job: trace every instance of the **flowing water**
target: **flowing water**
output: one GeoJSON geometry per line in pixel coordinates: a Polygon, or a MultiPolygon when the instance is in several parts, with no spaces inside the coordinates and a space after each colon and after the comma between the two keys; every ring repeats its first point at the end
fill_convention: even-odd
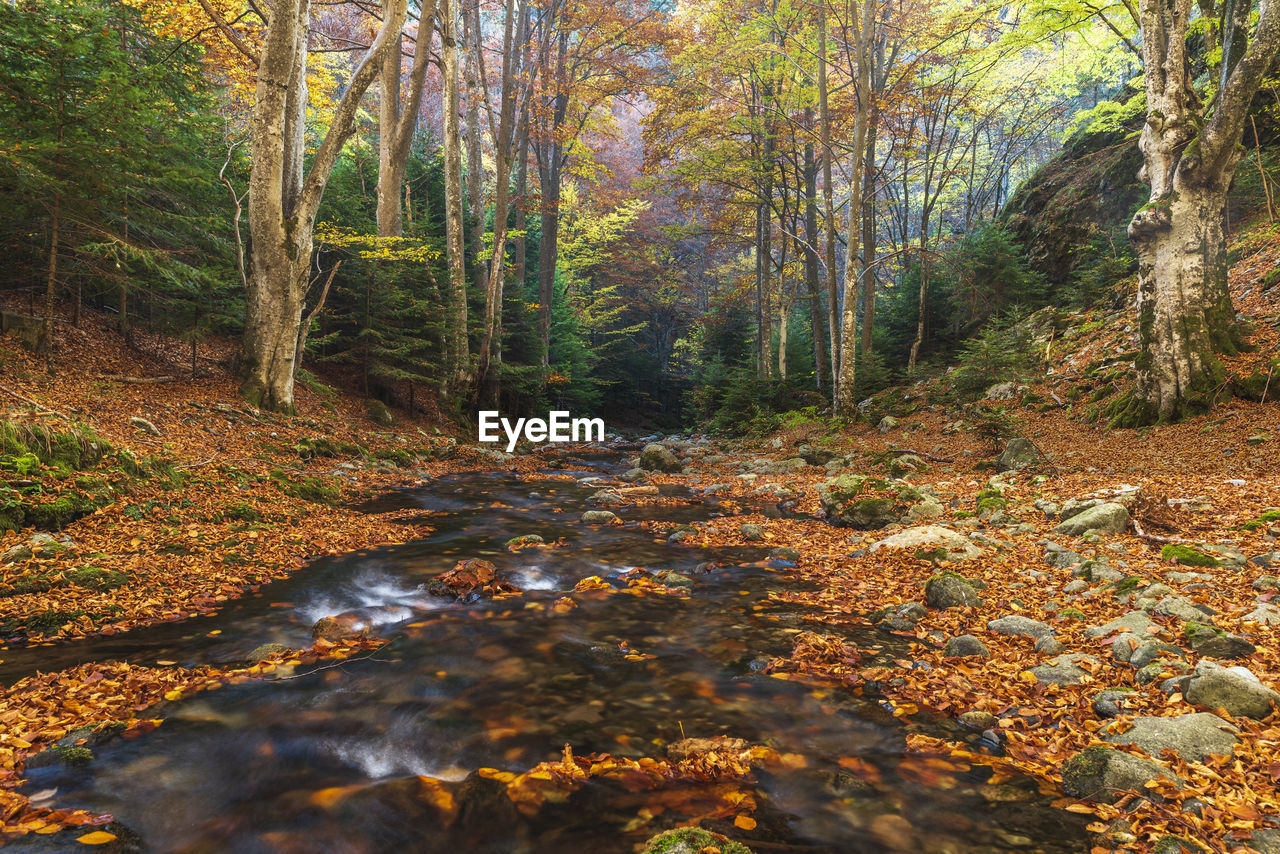
{"type": "MultiPolygon", "coordinates": [[[[421,507],[435,531],[425,540],[323,560],[214,616],[64,647],[7,653],[0,674],[8,682],[27,672],[110,658],[195,664],[235,661],[264,641],[306,647],[316,618],[355,610],[393,642],[366,658],[301,670],[287,678],[229,686],[166,706],[162,727],[140,738],[104,742],[87,768],[52,766],[31,770],[29,791],[42,791],[52,805],[112,813],[123,850],[210,852],[632,852],[648,835],[696,815],[697,791],[673,799],[596,782],[529,815],[514,808],[500,782],[473,773],[482,767],[520,772],[559,755],[567,742],[577,755],[663,756],[663,745],[681,738],[727,735],[803,757],[787,767],[756,775],[757,827],[746,833],[723,821],[706,825],[748,842],[757,852],[1074,852],[1088,850],[1079,817],[1053,809],[1029,779],[986,785],[987,769],[953,770],[905,752],[904,737],[911,729],[941,733],[942,722],[896,719],[876,701],[772,678],[759,672],[768,658],[789,652],[797,630],[821,627],[815,617],[768,600],[769,591],[799,583],[761,550],[706,550],[672,545],[641,526],[592,527],[577,521],[594,486],[563,480],[524,480],[505,474],[463,474],[383,497],[377,508],[421,507]],[[689,574],[696,582],[690,598],[648,595],[579,596],[579,608],[560,615],[545,607],[587,575],[616,576],[638,566],[689,574]],[[467,556],[491,559],[525,596],[470,605],[447,604],[424,593],[424,582],[467,556]],[[568,542],[563,547],[506,552],[508,538],[531,533],[568,542]],[[443,790],[457,807],[446,816],[438,807],[443,790]],[[700,574],[694,568],[709,559],[719,565],[700,574]]],[[[710,500],[689,498],[683,505],[621,510],[624,520],[697,521],[719,511],[710,500]]],[[[19,850],[66,850],[75,833],[15,842],[19,850]]],[[[604,461],[578,478],[614,469],[604,461]]]]}

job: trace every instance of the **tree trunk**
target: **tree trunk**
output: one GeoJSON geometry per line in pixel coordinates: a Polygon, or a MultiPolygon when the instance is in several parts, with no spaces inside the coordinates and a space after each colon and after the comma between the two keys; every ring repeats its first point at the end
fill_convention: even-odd
{"type": "Polygon", "coordinates": [[[819,259],[817,246],[819,239],[817,217],[816,182],[818,168],[814,156],[813,143],[807,142],[804,149],[804,191],[805,203],[804,214],[805,236],[803,251],[805,278],[809,298],[810,318],[814,350],[816,386],[820,392],[828,388],[830,382],[827,359],[826,320],[823,313],[819,281],[819,259]]]}
{"type": "MultiPolygon", "coordinates": [[[[426,74],[428,70],[436,7],[434,0],[425,0],[421,3],[414,57],[409,79],[408,92],[403,104],[400,97],[402,64],[398,46],[384,58],[380,71],[379,137],[379,167],[377,193],[377,223],[379,237],[401,236],[406,215],[411,220],[409,189],[405,183],[405,173],[409,152],[420,111],[426,74]],[[403,215],[399,199],[403,195],[403,215]]],[[[389,1],[384,0],[384,16],[389,1]]]]}
{"type": "Polygon", "coordinates": [[[1227,184],[1193,187],[1175,178],[1173,193],[1163,202],[1145,207],[1135,216],[1128,229],[1139,259],[1138,308],[1141,352],[1137,360],[1137,393],[1145,420],[1169,421],[1210,407],[1226,378],[1217,353],[1236,353],[1235,313],[1228,287],[1224,228],[1227,184]]]}
{"type": "Polygon", "coordinates": [[[822,1],[819,5],[819,49],[818,72],[819,115],[825,225],[825,258],[828,307],[828,333],[832,379],[832,398],[834,404],[837,381],[840,371],[840,342],[839,297],[836,264],[836,223],[833,198],[833,155],[831,139],[831,121],[829,109],[827,77],[827,55],[829,35],[826,20],[826,3],[822,1]]]}
{"type": "Polygon", "coordinates": [[[868,137],[866,151],[866,165],[862,196],[863,210],[862,230],[863,292],[862,341],[861,353],[865,366],[872,355],[877,280],[875,266],[877,248],[876,191],[876,162],[877,114],[873,100],[868,125],[868,137]]]}
{"type": "Polygon", "coordinates": [[[51,233],[48,268],[44,304],[44,311],[42,335],[42,346],[46,360],[46,369],[50,364],[49,357],[53,348],[53,316],[58,270],[61,214],[61,195],[55,193],[51,216],[51,233]]]}
{"type": "Polygon", "coordinates": [[[857,326],[856,321],[860,267],[858,249],[862,225],[862,192],[867,150],[867,130],[870,111],[870,65],[876,5],[875,0],[863,0],[862,22],[857,34],[857,104],[853,131],[847,250],[843,290],[840,367],[836,384],[835,413],[848,419],[857,414],[856,371],[857,326]]]}
{"type": "Polygon", "coordinates": [[[484,251],[486,216],[483,192],[483,167],[481,141],[480,103],[483,97],[482,89],[488,82],[480,79],[480,54],[482,38],[479,25],[479,0],[462,0],[463,32],[466,52],[463,71],[466,91],[466,174],[467,212],[471,218],[471,249],[474,261],[473,275],[475,288],[482,292],[486,290],[487,268],[479,258],[484,251]]]}
{"type": "Polygon", "coordinates": [[[443,137],[445,188],[446,254],[448,273],[446,304],[446,393],[469,384],[469,355],[461,162],[459,75],[455,0],[439,0],[442,43],[441,58],[444,94],[443,115],[443,137]]]}
{"type": "Polygon", "coordinates": [[[778,380],[786,381],[788,374],[787,347],[790,306],[780,299],[778,314],[779,327],[778,372],[778,380]]]}
{"type": "Polygon", "coordinates": [[[277,0],[268,22],[259,63],[251,133],[253,156],[249,189],[249,218],[252,239],[242,354],[242,394],[254,405],[285,412],[293,411],[294,368],[303,304],[309,279],[314,224],[326,183],[347,139],[353,134],[360,100],[379,73],[387,51],[398,45],[407,10],[407,0],[392,0],[374,43],[356,67],[322,142],[312,155],[310,172],[303,174],[307,52],[311,0],[277,0]]]}

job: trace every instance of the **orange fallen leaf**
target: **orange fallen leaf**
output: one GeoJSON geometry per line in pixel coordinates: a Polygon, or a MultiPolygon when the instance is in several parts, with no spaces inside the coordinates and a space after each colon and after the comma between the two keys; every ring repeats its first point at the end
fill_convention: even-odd
{"type": "Polygon", "coordinates": [[[77,842],[88,845],[101,845],[113,841],[117,838],[114,834],[104,831],[94,831],[77,838],[77,842]]]}

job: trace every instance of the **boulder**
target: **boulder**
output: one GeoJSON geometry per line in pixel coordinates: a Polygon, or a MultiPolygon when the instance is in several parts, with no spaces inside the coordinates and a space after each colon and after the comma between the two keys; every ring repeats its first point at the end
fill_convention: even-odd
{"type": "Polygon", "coordinates": [[[752,854],[751,850],[745,846],[722,835],[699,828],[684,827],[666,831],[652,837],[646,842],[641,854],[701,854],[701,852],[716,851],[722,854],[752,854]]]}
{"type": "Polygon", "coordinates": [[[1010,615],[988,622],[988,629],[997,633],[1012,636],[1022,636],[1035,639],[1053,634],[1051,627],[1044,623],[1021,615],[1010,615]]]}
{"type": "Polygon", "coordinates": [[[987,389],[985,393],[985,399],[996,400],[1013,400],[1018,394],[1020,390],[1026,388],[1013,381],[1008,381],[994,384],[987,389]]]}
{"type": "Polygon", "coordinates": [[[265,643],[255,648],[246,655],[244,661],[250,665],[254,665],[275,655],[289,652],[289,647],[283,644],[277,643],[265,643]]]}
{"type": "Polygon", "coordinates": [[[1100,664],[1097,658],[1083,653],[1068,653],[1059,655],[1044,664],[1028,669],[1030,673],[1041,683],[1061,685],[1077,685],[1085,681],[1090,675],[1089,671],[1077,665],[1082,662],[1088,662],[1094,665],[1100,664]]]}
{"type": "Polygon", "coordinates": [[[1065,647],[1061,641],[1050,635],[1039,637],[1035,642],[1035,648],[1038,653],[1051,656],[1058,655],[1065,651],[1065,647]]]}
{"type": "Polygon", "coordinates": [[[1152,606],[1151,610],[1158,615],[1171,617],[1189,623],[1212,623],[1212,615],[1185,598],[1176,596],[1165,596],[1152,606]]]}
{"type": "Polygon", "coordinates": [[[1269,603],[1259,603],[1253,610],[1242,618],[1244,621],[1257,623],[1266,626],[1271,626],[1280,625],[1280,607],[1269,603]]]}
{"type": "Polygon", "coordinates": [[[1023,438],[1011,439],[996,460],[997,470],[1002,472],[1011,471],[1018,471],[1044,460],[1043,455],[1031,440],[1023,438]]]}
{"type": "Polygon", "coordinates": [[[581,517],[582,522],[588,524],[607,524],[618,518],[617,514],[611,511],[605,510],[591,510],[583,513],[581,517]]]}
{"type": "Polygon", "coordinates": [[[860,494],[868,478],[859,475],[845,474],[825,481],[819,488],[819,499],[828,522],[837,526],[866,530],[872,530],[882,528],[896,521],[900,515],[900,510],[893,498],[865,496],[860,494]]]}
{"type": "Polygon", "coordinates": [[[980,607],[982,603],[977,593],[967,580],[958,574],[950,572],[944,572],[930,578],[925,585],[925,599],[928,607],[939,610],[962,607],[980,607]]]}
{"type": "Polygon", "coordinates": [[[765,532],[762,525],[751,523],[745,523],[740,526],[739,532],[745,540],[753,542],[761,541],[765,539],[765,532]]]}
{"type": "Polygon", "coordinates": [[[1225,667],[1209,660],[1202,660],[1197,666],[1187,686],[1185,696],[1188,702],[1213,709],[1222,708],[1232,715],[1263,719],[1271,713],[1274,705],[1280,704],[1280,695],[1263,685],[1253,673],[1244,667],[1225,667]]]}
{"type": "Polygon", "coordinates": [[[990,652],[982,641],[973,635],[965,634],[949,639],[944,649],[944,657],[970,657],[975,656],[985,658],[990,657],[990,652]]]}
{"type": "Polygon", "coordinates": [[[129,420],[130,424],[137,429],[150,435],[158,437],[161,436],[161,432],[154,423],[145,418],[138,416],[132,416],[129,420]]]}
{"type": "Polygon", "coordinates": [[[982,556],[985,552],[963,535],[948,528],[930,525],[909,528],[875,543],[868,550],[872,553],[884,548],[903,549],[912,552],[915,556],[952,561],[968,560],[982,556]]]}
{"type": "Polygon", "coordinates": [[[1177,782],[1176,776],[1161,764],[1105,746],[1093,746],[1072,757],[1062,766],[1063,788],[1071,796],[1111,804],[1130,791],[1146,793],[1146,783],[1162,778],[1177,782]]]}
{"type": "Polygon", "coordinates": [[[1087,533],[1108,534],[1123,533],[1128,526],[1130,518],[1127,508],[1117,503],[1103,503],[1083,511],[1060,523],[1054,530],[1057,533],[1069,536],[1081,536],[1087,533]]]}
{"type": "Polygon", "coordinates": [[[1101,626],[1093,627],[1085,630],[1085,636],[1098,638],[1106,637],[1115,633],[1132,633],[1141,637],[1146,635],[1148,627],[1159,625],[1150,619],[1148,615],[1140,611],[1133,611],[1101,626]]]}
{"type": "Polygon", "coordinates": [[[829,449],[820,448],[816,448],[808,444],[803,444],[798,447],[797,452],[798,457],[808,464],[816,466],[824,466],[829,462],[839,456],[836,452],[829,449]]]}
{"type": "Polygon", "coordinates": [[[1204,657],[1226,660],[1247,658],[1256,652],[1256,646],[1245,638],[1219,630],[1211,626],[1196,626],[1188,632],[1188,640],[1193,650],[1204,657]]]}
{"type": "Polygon", "coordinates": [[[1180,647],[1159,641],[1149,641],[1141,644],[1133,650],[1128,660],[1129,664],[1136,669],[1141,669],[1163,658],[1175,657],[1186,660],[1186,653],[1180,647]]]}
{"type": "Polygon", "coordinates": [[[885,434],[899,426],[899,420],[892,416],[884,416],[877,425],[878,433],[885,434]]]}
{"type": "Polygon", "coordinates": [[[674,453],[664,445],[653,443],[644,447],[639,457],[638,468],[645,470],[672,473],[678,473],[684,468],[674,453]]]}
{"type": "Polygon", "coordinates": [[[313,639],[336,642],[351,638],[367,637],[370,633],[370,629],[357,616],[350,614],[340,614],[333,617],[323,617],[315,623],[312,630],[313,639]]]}
{"type": "Polygon", "coordinates": [[[1208,755],[1231,755],[1238,740],[1234,734],[1238,730],[1216,715],[1202,712],[1168,717],[1144,716],[1132,718],[1132,727],[1121,733],[1111,733],[1104,735],[1108,743],[1135,745],[1153,757],[1159,757],[1164,749],[1171,749],[1184,760],[1200,762],[1208,755]]]}
{"type": "Polygon", "coordinates": [[[996,716],[988,712],[979,710],[973,710],[958,715],[958,721],[961,726],[976,732],[981,732],[998,726],[999,720],[996,716]]]}

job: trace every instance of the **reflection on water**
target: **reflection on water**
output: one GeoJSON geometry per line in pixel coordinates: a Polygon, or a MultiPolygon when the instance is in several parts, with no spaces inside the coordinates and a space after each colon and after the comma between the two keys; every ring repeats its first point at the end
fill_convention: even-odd
{"type": "MultiPolygon", "coordinates": [[[[984,771],[928,768],[903,752],[905,725],[873,702],[762,676],[760,662],[789,650],[806,617],[767,600],[769,591],[788,581],[753,552],[708,551],[670,545],[644,528],[585,527],[576,522],[592,489],[563,481],[525,482],[508,476],[463,475],[382,500],[432,510],[436,534],[421,542],[326,561],[213,618],[105,640],[77,653],[84,659],[109,654],[149,662],[159,655],[189,662],[234,658],[266,640],[304,645],[312,622],[325,615],[352,610],[394,642],[369,657],[275,681],[228,687],[173,706],[162,728],[138,740],[106,743],[87,769],[43,768],[31,773],[31,789],[58,788],[56,803],[111,813],[139,837],[140,850],[199,852],[629,852],[648,835],[688,818],[679,801],[596,782],[529,815],[517,811],[497,781],[473,773],[481,767],[522,772],[572,746],[577,755],[662,756],[665,744],[687,736],[729,735],[802,757],[792,768],[759,773],[757,827],[746,833],[722,822],[711,826],[765,851],[913,852],[1080,851],[1086,848],[1078,818],[1050,809],[1028,780],[986,787],[984,771]],[[444,605],[423,593],[423,583],[462,557],[487,556],[526,595],[476,606],[444,605]],[[621,574],[637,566],[690,574],[696,583],[689,598],[624,593],[578,595],[579,607],[563,615],[546,607],[584,576],[621,574]],[[568,541],[564,547],[507,553],[502,544],[523,533],[568,541]],[[700,574],[694,568],[712,558],[725,564],[700,574]]],[[[691,521],[714,512],[713,504],[621,512],[623,517],[691,521]]],[[[67,837],[25,838],[19,846],[56,851],[67,837]]]]}

